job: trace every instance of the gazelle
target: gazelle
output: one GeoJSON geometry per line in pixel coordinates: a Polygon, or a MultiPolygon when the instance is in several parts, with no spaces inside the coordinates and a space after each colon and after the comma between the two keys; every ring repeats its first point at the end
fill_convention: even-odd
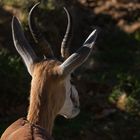
{"type": "Polygon", "coordinates": [[[32,77],[30,96],[30,103],[27,118],[21,118],[8,127],[1,137],[1,140],[51,140],[51,137],[54,121],[57,115],[59,114],[69,119],[74,117],[78,115],[80,111],[79,106],[79,98],[78,93],[74,85],[71,84],[71,73],[78,67],[87,59],[93,48],[95,41],[97,37],[97,31],[95,30],[91,33],[82,46],[76,52],[71,55],[69,53],[69,46],[68,44],[70,40],[71,32],[71,16],[65,7],[64,9],[68,19],[68,23],[66,31],[61,47],[61,55],[63,62],[60,61],[55,58],[52,49],[48,43],[39,31],[36,26],[34,20],[34,12],[39,3],[37,3],[31,10],[29,14],[29,27],[32,34],[40,49],[42,57],[37,56],[33,49],[29,44],[24,35],[19,21],[16,17],[13,17],[12,22],[12,34],[15,47],[18,52],[23,59],[29,73],[32,77]]]}

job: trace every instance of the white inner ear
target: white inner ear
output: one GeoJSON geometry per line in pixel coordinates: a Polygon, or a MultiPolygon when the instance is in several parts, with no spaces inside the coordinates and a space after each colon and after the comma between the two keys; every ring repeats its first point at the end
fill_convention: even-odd
{"type": "Polygon", "coordinates": [[[78,93],[75,87],[75,86],[70,83],[70,76],[68,76],[66,80],[65,85],[66,91],[65,89],[66,96],[65,101],[63,106],[58,114],[59,114],[65,117],[66,118],[72,118],[78,115],[80,111],[79,110],[79,98],[78,93]]]}

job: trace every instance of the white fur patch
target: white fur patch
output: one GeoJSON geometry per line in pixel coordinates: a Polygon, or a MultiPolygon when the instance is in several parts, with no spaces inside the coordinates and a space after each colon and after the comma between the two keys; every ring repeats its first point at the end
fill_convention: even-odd
{"type": "Polygon", "coordinates": [[[70,76],[68,76],[68,78],[66,80],[66,96],[65,101],[63,106],[58,114],[59,114],[65,117],[66,118],[71,119],[69,118],[73,118],[78,115],[80,111],[79,106],[80,106],[79,103],[79,98],[78,93],[75,87],[75,86],[70,83],[70,76]]]}

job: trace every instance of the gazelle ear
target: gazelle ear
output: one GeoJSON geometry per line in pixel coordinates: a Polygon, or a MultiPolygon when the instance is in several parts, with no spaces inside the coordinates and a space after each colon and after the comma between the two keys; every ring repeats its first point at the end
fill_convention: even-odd
{"type": "Polygon", "coordinates": [[[97,36],[97,30],[95,29],[88,37],[81,48],[79,49],[74,53],[60,65],[60,69],[61,69],[63,74],[66,75],[72,72],[73,71],[79,66],[87,59],[91,52],[95,43],[97,36]]]}
{"type": "Polygon", "coordinates": [[[25,37],[20,24],[19,20],[15,17],[13,17],[12,22],[12,35],[14,44],[16,49],[24,61],[25,64],[27,68],[29,73],[30,73],[31,76],[32,74],[33,69],[32,68],[34,63],[38,61],[39,60],[35,53],[34,52],[32,48],[29,44],[25,37]]]}

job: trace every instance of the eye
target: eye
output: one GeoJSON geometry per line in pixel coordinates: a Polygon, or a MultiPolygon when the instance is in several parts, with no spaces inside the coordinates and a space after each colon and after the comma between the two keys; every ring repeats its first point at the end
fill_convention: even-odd
{"type": "Polygon", "coordinates": [[[73,86],[75,83],[76,76],[73,72],[71,75],[71,77],[70,81],[73,86]]]}
{"type": "Polygon", "coordinates": [[[71,74],[71,78],[76,78],[76,74],[74,72],[72,73],[71,74]]]}
{"type": "Polygon", "coordinates": [[[74,72],[71,74],[71,78],[70,81],[72,85],[75,85],[77,80],[77,77],[75,73],[74,72]]]}
{"type": "Polygon", "coordinates": [[[70,82],[73,86],[74,85],[74,81],[71,77],[70,82]]]}

